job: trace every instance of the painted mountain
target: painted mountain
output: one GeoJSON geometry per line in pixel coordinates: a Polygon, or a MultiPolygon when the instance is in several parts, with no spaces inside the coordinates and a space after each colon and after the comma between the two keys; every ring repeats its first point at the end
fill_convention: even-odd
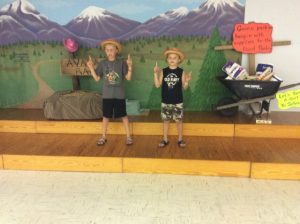
{"type": "Polygon", "coordinates": [[[123,39],[128,39],[145,36],[160,36],[164,35],[168,36],[181,35],[203,35],[208,36],[217,25],[222,36],[226,36],[227,38],[231,38],[233,27],[235,23],[242,23],[244,20],[244,6],[235,0],[208,0],[195,9],[189,12],[184,6],[177,9],[170,11],[151,19],[140,25],[130,32],[122,36],[123,39]]]}
{"type": "Polygon", "coordinates": [[[3,7],[0,11],[0,45],[19,42],[20,41],[45,40],[51,40],[60,41],[65,38],[72,37],[81,44],[89,46],[96,46],[99,41],[108,38],[115,38],[123,40],[146,36],[154,36],[195,35],[210,35],[214,27],[218,26],[222,36],[231,37],[234,24],[239,22],[243,22],[244,16],[244,7],[236,0],[208,0],[195,9],[191,11],[184,7],[169,11],[151,19],[142,24],[119,16],[99,7],[91,6],[83,10],[79,15],[64,26],[62,26],[50,20],[38,12],[33,5],[26,0],[16,0],[16,1],[3,7]]]}
{"type": "Polygon", "coordinates": [[[175,27],[170,27],[167,31],[166,29],[165,35],[172,35],[176,34],[187,35],[210,35],[212,30],[218,25],[221,35],[230,38],[232,34],[234,24],[244,22],[244,7],[238,1],[234,0],[208,0],[196,9],[192,11],[178,23],[177,23],[175,27]]]}
{"type": "Polygon", "coordinates": [[[84,10],[75,18],[66,25],[65,28],[77,35],[81,37],[85,37],[97,40],[101,40],[114,37],[118,37],[125,33],[129,32],[139,25],[140,23],[132,20],[126,19],[110,12],[102,8],[91,6],[84,10]]]}
{"type": "Polygon", "coordinates": [[[180,7],[180,8],[172,10],[153,18],[138,26],[134,29],[126,34],[120,37],[120,39],[129,39],[138,37],[149,36],[158,36],[165,35],[166,31],[172,27],[176,26],[176,24],[182,20],[189,12],[189,10],[185,7],[180,7]]]}
{"type": "Polygon", "coordinates": [[[0,11],[0,26],[1,30],[0,35],[0,44],[7,44],[22,41],[43,40],[60,41],[67,37],[71,37],[82,43],[91,45],[94,44],[94,40],[90,40],[87,38],[79,38],[74,34],[58,24],[49,20],[44,16],[39,13],[32,4],[25,0],[18,0],[14,2],[3,7],[0,11]]]}

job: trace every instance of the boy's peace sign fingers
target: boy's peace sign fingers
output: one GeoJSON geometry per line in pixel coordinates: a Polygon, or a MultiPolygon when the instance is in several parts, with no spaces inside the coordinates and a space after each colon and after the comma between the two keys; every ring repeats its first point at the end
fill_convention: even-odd
{"type": "Polygon", "coordinates": [[[132,66],[132,60],[130,54],[128,54],[127,60],[127,64],[129,67],[132,66]]]}
{"type": "Polygon", "coordinates": [[[90,68],[94,68],[94,64],[90,55],[89,54],[89,59],[87,63],[87,66],[90,68]]]}
{"type": "Polygon", "coordinates": [[[157,64],[157,60],[154,68],[154,73],[157,74],[160,72],[160,69],[157,64]]]}
{"type": "Polygon", "coordinates": [[[193,79],[192,78],[192,71],[190,71],[189,74],[189,80],[193,79]]]}
{"type": "Polygon", "coordinates": [[[189,82],[191,80],[192,76],[192,71],[190,71],[190,72],[185,74],[185,81],[189,82]]]}

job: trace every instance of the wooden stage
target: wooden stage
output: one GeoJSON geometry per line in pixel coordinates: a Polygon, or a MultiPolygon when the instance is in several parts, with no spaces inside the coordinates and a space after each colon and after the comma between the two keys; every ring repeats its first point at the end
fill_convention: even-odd
{"type": "Polygon", "coordinates": [[[45,119],[41,110],[0,109],[0,169],[35,170],[71,171],[94,172],[159,173],[222,176],[274,179],[300,180],[300,113],[284,112],[274,112],[270,114],[273,123],[269,125],[255,124],[255,118],[242,114],[232,118],[225,118],[213,113],[185,112],[184,134],[188,146],[183,149],[178,147],[176,143],[176,130],[174,122],[170,129],[170,144],[165,148],[161,149],[156,146],[161,139],[162,127],[159,112],[152,112],[147,116],[138,116],[130,117],[131,125],[131,131],[134,137],[134,145],[126,146],[123,126],[119,120],[110,123],[108,142],[104,147],[97,147],[96,142],[101,130],[101,121],[54,121],[45,119]]]}

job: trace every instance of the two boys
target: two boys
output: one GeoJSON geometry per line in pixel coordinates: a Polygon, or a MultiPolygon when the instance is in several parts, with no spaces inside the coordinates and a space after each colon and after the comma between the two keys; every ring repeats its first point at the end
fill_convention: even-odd
{"type": "MultiPolygon", "coordinates": [[[[117,40],[109,39],[101,42],[101,46],[105,51],[107,58],[101,61],[95,70],[91,56],[87,64],[95,81],[100,81],[100,79],[104,79],[103,88],[103,108],[102,135],[98,140],[97,145],[104,145],[107,141],[106,137],[109,120],[114,115],[115,118],[122,118],[127,137],[126,140],[126,144],[129,145],[134,144],[129,129],[129,124],[126,111],[125,90],[124,83],[125,79],[129,81],[132,76],[132,61],[129,54],[126,62],[117,58],[117,54],[122,51],[122,46],[117,40]]],[[[157,88],[162,87],[162,102],[161,115],[164,122],[163,136],[163,140],[159,143],[158,147],[164,147],[169,143],[168,138],[168,131],[170,120],[172,119],[176,121],[178,133],[178,145],[184,148],[186,144],[183,139],[182,133],[183,101],[182,90],[187,88],[191,79],[191,73],[188,74],[184,73],[182,69],[177,66],[184,60],[184,55],[178,48],[170,48],[165,51],[164,55],[169,65],[161,71],[156,62],[154,69],[154,83],[157,88]]]]}

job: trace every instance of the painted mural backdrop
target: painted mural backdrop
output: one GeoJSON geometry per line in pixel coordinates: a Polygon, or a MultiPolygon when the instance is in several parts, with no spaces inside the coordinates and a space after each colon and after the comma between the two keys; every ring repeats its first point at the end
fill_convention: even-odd
{"type": "MultiPolygon", "coordinates": [[[[156,61],[161,68],[166,66],[162,53],[167,47],[177,47],[182,49],[188,58],[181,66],[187,71],[192,71],[193,76],[190,88],[184,93],[185,103],[187,110],[209,111],[218,100],[229,92],[214,78],[221,72],[222,67],[228,59],[240,62],[241,55],[233,51],[213,51],[214,46],[225,44],[231,44],[232,33],[234,24],[244,22],[244,6],[241,2],[234,0],[215,0],[199,1],[199,5],[193,9],[182,6],[151,17],[143,22],[121,16],[103,8],[101,3],[106,1],[97,1],[97,6],[89,6],[82,9],[81,13],[63,26],[42,15],[34,5],[26,0],[18,0],[4,5],[0,11],[0,108],[41,108],[45,99],[56,91],[72,90],[72,81],[70,76],[61,75],[60,68],[60,59],[72,57],[63,47],[62,40],[70,37],[75,39],[80,45],[79,49],[76,53],[76,58],[86,58],[90,55],[94,58],[104,58],[104,53],[98,46],[99,41],[108,38],[115,38],[120,40],[124,46],[124,51],[121,56],[125,58],[129,52],[133,59],[134,67],[133,80],[126,84],[127,99],[138,99],[143,108],[160,109],[160,90],[153,87],[153,67],[156,61]]],[[[101,90],[101,84],[97,83],[90,77],[81,77],[81,90],[101,90]]],[[[165,0],[156,0],[163,4],[165,0]]]]}

